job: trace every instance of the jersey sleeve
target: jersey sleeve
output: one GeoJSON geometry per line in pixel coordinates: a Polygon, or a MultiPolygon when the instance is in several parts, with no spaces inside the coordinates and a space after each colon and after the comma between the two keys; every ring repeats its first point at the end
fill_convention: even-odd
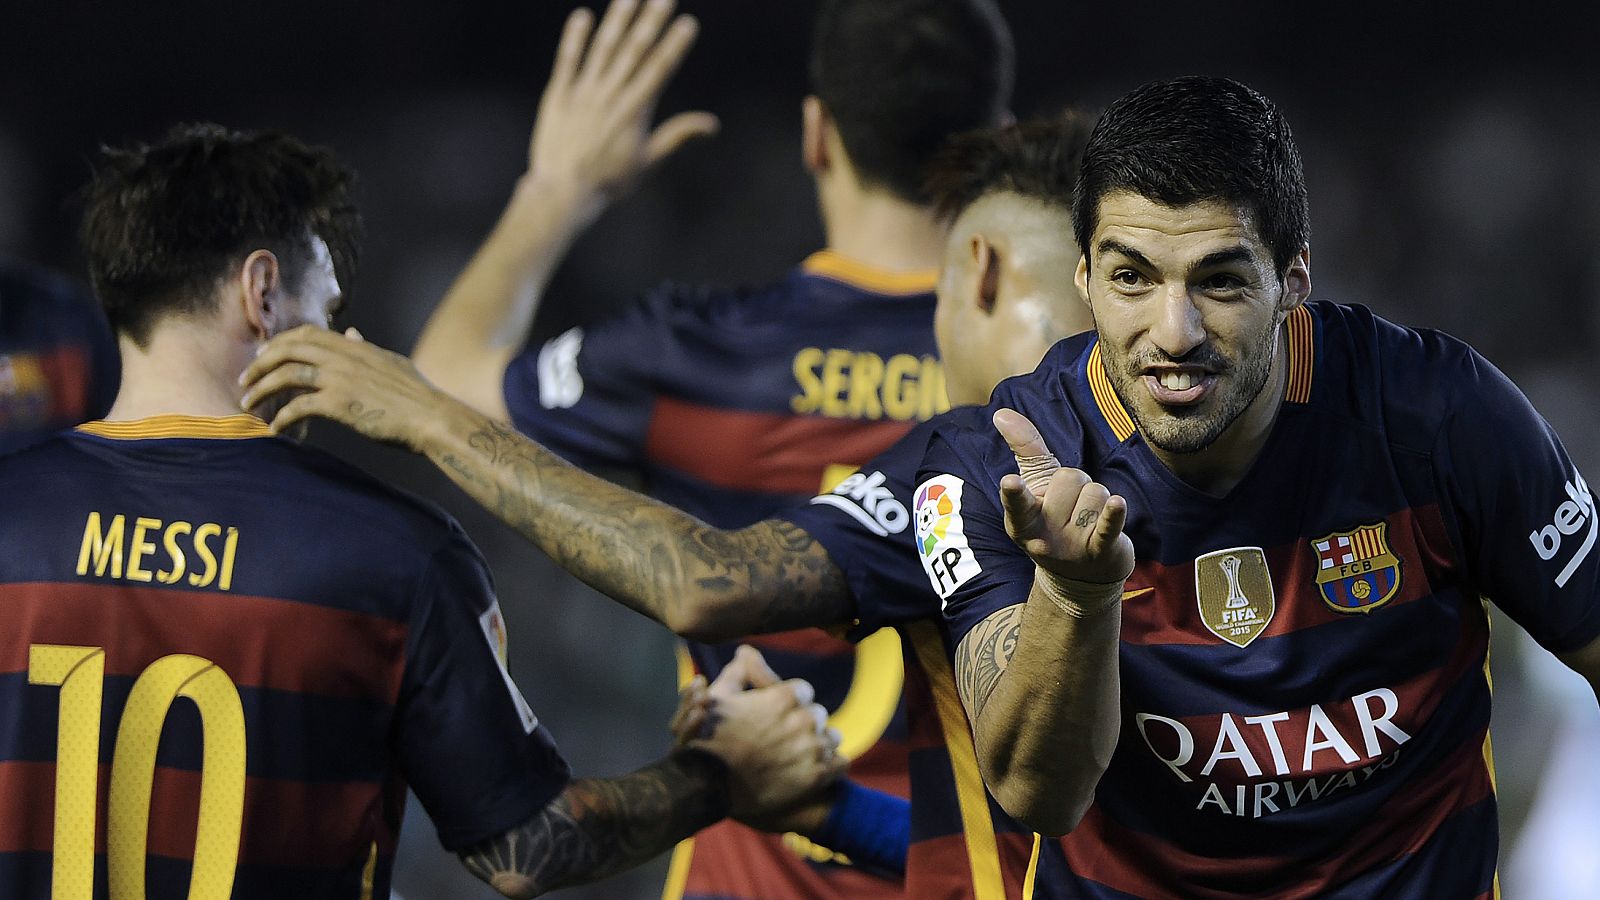
{"type": "Polygon", "coordinates": [[[675,292],[664,287],[627,312],[592,325],[575,327],[541,344],[529,346],[508,365],[501,387],[514,427],[564,458],[584,468],[634,468],[642,462],[648,429],[656,398],[655,381],[656,364],[668,351],[671,334],[670,309],[675,292]]]}
{"type": "Polygon", "coordinates": [[[1577,649],[1600,637],[1600,553],[1595,552],[1600,523],[1593,495],[1552,428],[1511,381],[1484,358],[1469,349],[1434,455],[1435,479],[1454,512],[1455,524],[1469,571],[1477,587],[1547,649],[1557,653],[1577,649]]]}
{"type": "Polygon", "coordinates": [[[1007,535],[998,497],[998,477],[983,461],[983,442],[970,430],[942,429],[931,438],[920,469],[913,507],[916,548],[926,577],[941,602],[954,647],[972,628],[997,611],[1026,602],[1032,586],[1035,565],[1007,535]]]}
{"type": "Polygon", "coordinates": [[[918,563],[910,512],[915,475],[932,426],[925,422],[830,491],[812,498],[809,502],[780,512],[775,516],[795,524],[823,546],[845,577],[852,596],[855,620],[849,638],[859,640],[881,628],[912,620],[939,616],[940,605],[918,563]]]}
{"type": "Polygon", "coordinates": [[[497,836],[531,818],[568,785],[569,770],[548,732],[540,725],[513,682],[506,666],[506,631],[485,564],[466,538],[458,532],[447,546],[435,553],[419,586],[408,639],[408,654],[397,712],[397,749],[403,774],[436,825],[441,843],[452,852],[497,836]]]}

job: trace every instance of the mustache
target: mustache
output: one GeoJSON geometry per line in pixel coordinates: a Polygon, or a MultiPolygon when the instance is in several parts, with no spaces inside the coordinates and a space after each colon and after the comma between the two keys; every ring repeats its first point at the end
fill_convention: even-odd
{"type": "Polygon", "coordinates": [[[1232,370],[1234,366],[1230,360],[1218,351],[1209,342],[1197,346],[1181,356],[1173,356],[1158,349],[1153,349],[1137,352],[1130,356],[1127,362],[1128,372],[1137,375],[1147,368],[1154,366],[1188,365],[1204,368],[1219,375],[1232,370]]]}

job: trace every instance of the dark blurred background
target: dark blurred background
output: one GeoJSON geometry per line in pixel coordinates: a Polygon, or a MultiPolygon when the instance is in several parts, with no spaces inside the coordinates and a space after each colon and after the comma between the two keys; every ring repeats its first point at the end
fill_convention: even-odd
{"type": "MultiPolygon", "coordinates": [[[[1072,104],[1094,107],[1147,80],[1192,72],[1237,76],[1275,98],[1296,126],[1312,197],[1315,297],[1364,303],[1405,324],[1437,326],[1472,342],[1509,372],[1560,431],[1582,470],[1600,475],[1594,359],[1600,335],[1600,69],[1593,40],[1600,28],[1593,5],[1547,3],[1085,3],[1001,2],[1018,39],[1018,116],[1072,104]]],[[[207,2],[11,2],[0,5],[0,251],[83,276],[71,203],[97,144],[155,137],[175,121],[210,120],[241,128],[281,128],[334,147],[359,171],[368,236],[347,319],[374,341],[407,350],[426,316],[493,221],[526,159],[526,138],[569,2],[479,3],[207,2]]],[[[685,0],[702,21],[702,38],[662,105],[667,112],[704,107],[722,117],[723,134],[672,159],[581,240],[551,288],[535,338],[602,316],[663,278],[728,284],[772,278],[822,243],[810,182],[798,163],[799,111],[814,3],[685,0]]],[[[425,464],[322,427],[313,439],[443,503],[460,516],[493,563],[511,628],[513,674],[581,774],[620,774],[660,754],[674,691],[671,642],[661,630],[580,587],[458,495],[425,464]]],[[[1528,652],[1515,628],[1497,629],[1495,738],[1508,855],[1557,736],[1600,719],[1541,651],[1528,652]]],[[[440,850],[424,816],[411,816],[395,884],[410,899],[490,896],[440,850]]],[[[664,867],[660,864],[562,897],[654,897],[664,867]]],[[[1503,872],[1508,897],[1519,897],[1518,873],[1560,866],[1566,850],[1545,842],[1503,872]]]]}

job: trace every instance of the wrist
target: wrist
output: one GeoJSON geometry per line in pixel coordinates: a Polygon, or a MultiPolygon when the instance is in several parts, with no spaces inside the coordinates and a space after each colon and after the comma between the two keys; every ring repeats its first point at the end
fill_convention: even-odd
{"type": "Polygon", "coordinates": [[[704,792],[702,808],[706,818],[696,827],[704,827],[726,818],[730,813],[732,806],[731,768],[724,759],[710,750],[691,745],[673,750],[663,763],[681,771],[685,778],[701,786],[704,792]]]}
{"type": "Polygon", "coordinates": [[[1103,613],[1120,605],[1125,579],[1109,582],[1089,582],[1062,576],[1042,567],[1036,567],[1035,583],[1042,595],[1066,614],[1075,618],[1089,618],[1103,613]]]}

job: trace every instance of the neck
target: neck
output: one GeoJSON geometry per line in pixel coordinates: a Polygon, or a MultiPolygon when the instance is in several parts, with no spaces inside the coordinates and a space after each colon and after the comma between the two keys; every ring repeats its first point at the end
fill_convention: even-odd
{"type": "Polygon", "coordinates": [[[236,381],[248,361],[249,349],[232,345],[213,329],[200,331],[185,320],[176,320],[159,325],[143,349],[125,335],[119,337],[122,366],[121,386],[115,402],[105,418],[109,421],[126,421],[164,414],[219,417],[239,414],[241,392],[236,381]]]}
{"type": "Polygon", "coordinates": [[[901,199],[883,190],[859,188],[853,185],[824,185],[819,192],[823,220],[828,248],[853,260],[890,271],[916,271],[939,268],[944,230],[928,208],[901,199]]]}
{"type": "Polygon", "coordinates": [[[1275,343],[1274,361],[1266,382],[1257,396],[1239,417],[1208,447],[1195,453],[1175,454],[1151,446],[1152,453],[1170,470],[1184,481],[1199,490],[1216,497],[1225,496],[1242,481],[1266,444],[1283,401],[1287,384],[1287,366],[1288,343],[1286,330],[1280,325],[1275,343]]]}

